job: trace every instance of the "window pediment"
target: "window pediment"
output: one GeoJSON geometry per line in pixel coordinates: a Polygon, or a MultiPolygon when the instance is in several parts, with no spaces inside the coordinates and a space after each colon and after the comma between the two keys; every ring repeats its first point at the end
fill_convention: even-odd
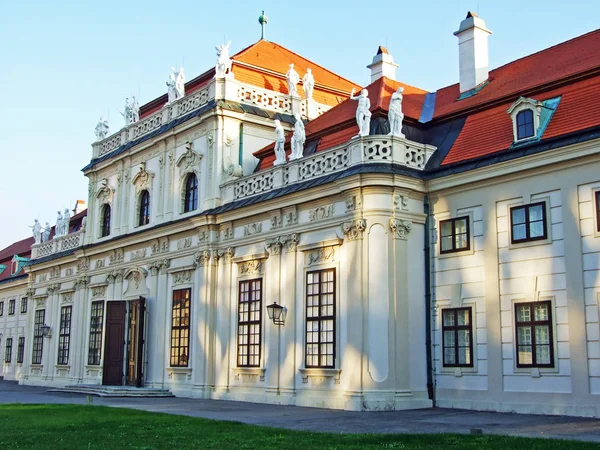
{"type": "Polygon", "coordinates": [[[110,186],[107,179],[105,178],[101,181],[101,186],[97,193],[97,198],[100,202],[101,205],[107,203],[112,204],[114,196],[115,189],[110,186]]]}
{"type": "Polygon", "coordinates": [[[177,159],[176,164],[182,174],[192,172],[199,174],[199,165],[203,155],[195,151],[194,148],[193,142],[189,141],[185,144],[186,151],[177,159]]]}
{"type": "Polygon", "coordinates": [[[139,191],[146,190],[150,191],[152,183],[154,177],[154,173],[146,170],[146,162],[141,163],[138,171],[132,179],[132,184],[136,186],[136,190],[139,191]]]}

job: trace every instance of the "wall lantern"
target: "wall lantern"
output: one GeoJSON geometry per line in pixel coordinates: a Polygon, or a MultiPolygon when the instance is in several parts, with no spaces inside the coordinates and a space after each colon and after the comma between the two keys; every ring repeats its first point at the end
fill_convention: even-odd
{"type": "Polygon", "coordinates": [[[42,337],[43,336],[49,338],[51,337],[50,331],[51,329],[49,325],[44,324],[41,328],[42,337]]]}
{"type": "Polygon", "coordinates": [[[285,324],[285,321],[287,310],[286,308],[274,302],[273,304],[267,306],[268,318],[272,320],[275,325],[279,325],[281,326],[285,324]]]}

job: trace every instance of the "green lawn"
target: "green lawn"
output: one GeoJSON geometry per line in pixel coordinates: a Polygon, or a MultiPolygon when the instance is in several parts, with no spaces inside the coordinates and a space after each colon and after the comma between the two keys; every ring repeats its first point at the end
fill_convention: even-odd
{"type": "Polygon", "coordinates": [[[600,448],[598,445],[556,440],[515,438],[485,435],[477,436],[445,435],[345,435],[291,431],[227,422],[99,406],[65,405],[13,405],[0,405],[0,449],[26,448],[45,449],[55,448],[100,449],[134,448],[139,449],[212,449],[314,449],[474,449],[540,449],[580,450],[600,448]]]}

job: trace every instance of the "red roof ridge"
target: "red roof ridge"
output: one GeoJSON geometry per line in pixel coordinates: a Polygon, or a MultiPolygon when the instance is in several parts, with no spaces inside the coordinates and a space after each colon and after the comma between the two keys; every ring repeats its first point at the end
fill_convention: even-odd
{"type": "MultiPolygon", "coordinates": [[[[340,75],[309,59],[275,42],[266,40],[261,38],[260,40],[234,55],[230,58],[235,61],[236,57],[240,56],[256,46],[263,42],[274,45],[276,48],[281,49],[291,54],[312,64],[313,67],[317,67],[322,70],[338,77],[339,79],[354,85],[359,86],[358,84],[340,75]]],[[[284,75],[286,74],[282,73],[284,75]]]]}

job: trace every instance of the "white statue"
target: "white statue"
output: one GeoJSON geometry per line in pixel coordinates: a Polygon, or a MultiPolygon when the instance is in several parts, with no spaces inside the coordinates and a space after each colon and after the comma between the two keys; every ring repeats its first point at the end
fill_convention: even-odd
{"type": "Polygon", "coordinates": [[[133,99],[131,107],[131,123],[135,123],[139,121],[139,104],[138,100],[134,94],[131,99],[133,99]]]}
{"type": "Polygon", "coordinates": [[[169,79],[166,83],[166,84],[168,88],[168,103],[171,103],[177,99],[176,81],[175,77],[175,73],[174,72],[169,75],[169,79]]]}
{"type": "Polygon", "coordinates": [[[129,126],[132,122],[132,106],[129,102],[129,97],[126,97],[124,109],[124,111],[119,113],[123,116],[125,122],[125,126],[129,126]]]}
{"type": "Polygon", "coordinates": [[[294,160],[299,159],[303,157],[303,153],[306,137],[304,124],[300,115],[301,114],[296,114],[295,117],[296,122],[294,132],[291,139],[291,146],[292,150],[289,160],[294,160]]]}
{"type": "Polygon", "coordinates": [[[308,68],[306,73],[302,79],[303,83],[303,87],[305,95],[306,100],[312,100],[314,86],[315,82],[314,77],[310,68],[308,68]]]}
{"type": "Polygon", "coordinates": [[[62,215],[60,211],[57,211],[57,215],[58,214],[55,226],[55,237],[58,237],[63,235],[62,229],[63,225],[63,220],[62,215]]]}
{"type": "Polygon", "coordinates": [[[175,87],[177,94],[177,99],[181,98],[185,96],[185,76],[183,67],[181,67],[178,72],[176,78],[176,83],[175,87]]]}
{"type": "Polygon", "coordinates": [[[370,132],[370,121],[371,117],[370,106],[370,101],[368,97],[368,92],[366,89],[362,89],[360,95],[355,97],[354,94],[356,89],[352,89],[350,97],[351,100],[357,100],[358,104],[356,112],[356,120],[359,128],[359,132],[357,136],[368,136],[370,132]]]}
{"type": "Polygon", "coordinates": [[[402,133],[402,124],[404,116],[402,111],[403,87],[399,87],[397,91],[392,94],[389,107],[388,118],[390,129],[389,135],[395,136],[403,138],[406,136],[402,133]]]}
{"type": "Polygon", "coordinates": [[[65,235],[69,233],[70,223],[70,214],[69,209],[65,209],[63,214],[62,225],[62,235],[65,235]]]}
{"type": "Polygon", "coordinates": [[[48,222],[46,222],[44,230],[42,234],[42,242],[47,242],[49,239],[51,228],[48,222]]]}
{"type": "Polygon", "coordinates": [[[108,136],[109,132],[109,126],[107,121],[102,118],[104,117],[101,116],[95,128],[95,134],[98,142],[104,139],[108,136]]]}
{"type": "Polygon", "coordinates": [[[29,228],[32,228],[32,232],[34,239],[34,244],[40,244],[41,242],[41,226],[36,218],[35,220],[34,218],[34,225],[29,228]]]}
{"type": "Polygon", "coordinates": [[[298,95],[296,86],[300,80],[299,74],[294,70],[294,65],[293,63],[289,65],[289,69],[287,73],[286,72],[286,77],[287,81],[289,94],[293,96],[297,96],[298,95]]]}
{"type": "Polygon", "coordinates": [[[281,165],[286,163],[286,156],[284,148],[285,139],[284,130],[279,120],[274,120],[276,136],[275,147],[275,151],[276,159],[273,164],[274,166],[281,165]]]}
{"type": "Polygon", "coordinates": [[[215,67],[215,78],[224,78],[228,76],[232,78],[231,66],[232,68],[232,61],[229,57],[229,48],[231,41],[226,44],[216,46],[217,54],[218,58],[215,67]]]}
{"type": "Polygon", "coordinates": [[[87,216],[84,216],[82,220],[80,229],[83,230],[85,230],[87,222],[87,216]]]}

